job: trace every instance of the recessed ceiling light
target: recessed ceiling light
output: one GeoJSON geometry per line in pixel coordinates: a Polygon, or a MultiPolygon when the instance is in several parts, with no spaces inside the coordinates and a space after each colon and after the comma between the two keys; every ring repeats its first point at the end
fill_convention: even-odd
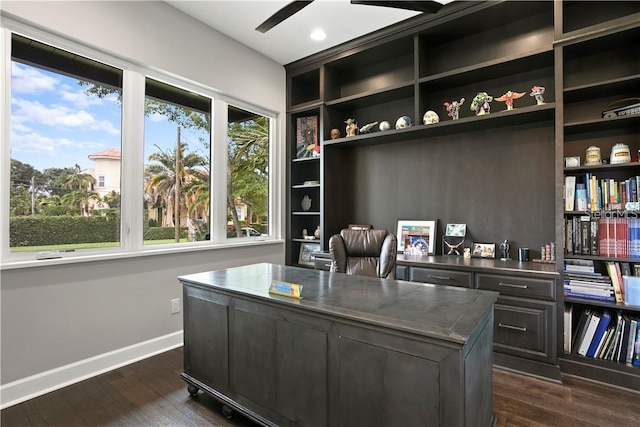
{"type": "Polygon", "coordinates": [[[318,28],[316,29],[315,29],[311,32],[310,36],[313,40],[318,41],[324,40],[326,38],[326,34],[323,29],[318,28]]]}

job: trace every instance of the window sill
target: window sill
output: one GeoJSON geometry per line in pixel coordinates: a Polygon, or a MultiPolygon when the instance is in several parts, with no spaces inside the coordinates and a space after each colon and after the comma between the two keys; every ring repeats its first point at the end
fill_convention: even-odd
{"type": "Polygon", "coordinates": [[[187,245],[162,248],[144,248],[143,250],[135,252],[120,252],[80,255],[65,256],[61,258],[37,260],[36,259],[22,260],[11,260],[0,264],[0,271],[58,265],[65,265],[88,262],[123,259],[128,259],[140,257],[163,255],[178,253],[195,252],[218,250],[246,248],[247,246],[284,245],[284,240],[271,238],[263,240],[258,240],[251,238],[247,238],[236,242],[228,243],[187,245]]]}

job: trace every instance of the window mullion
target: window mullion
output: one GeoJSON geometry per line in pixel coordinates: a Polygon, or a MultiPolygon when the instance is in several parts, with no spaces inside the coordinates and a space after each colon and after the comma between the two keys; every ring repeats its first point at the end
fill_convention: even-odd
{"type": "Polygon", "coordinates": [[[212,119],[211,155],[212,159],[211,190],[211,229],[213,242],[222,242],[226,240],[227,232],[227,171],[228,167],[227,162],[228,158],[227,149],[227,135],[228,107],[227,102],[218,99],[214,99],[212,119]]]}
{"type": "Polygon", "coordinates": [[[126,251],[140,251],[143,246],[143,204],[140,196],[145,193],[143,189],[144,147],[144,129],[145,75],[137,70],[125,70],[123,78],[122,127],[122,176],[121,180],[122,224],[122,248],[126,251]]]}

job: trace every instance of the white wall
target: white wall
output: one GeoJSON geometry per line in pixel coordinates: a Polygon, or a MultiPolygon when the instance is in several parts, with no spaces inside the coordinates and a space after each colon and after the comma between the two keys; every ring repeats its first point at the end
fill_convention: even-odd
{"type": "MultiPolygon", "coordinates": [[[[79,366],[96,368],[95,359],[113,360],[106,356],[114,353],[130,355],[121,349],[168,337],[180,337],[182,314],[170,315],[170,299],[182,297],[182,290],[175,276],[196,272],[256,262],[284,263],[284,243],[279,241],[263,245],[165,255],[142,256],[133,258],[15,269],[0,270],[1,328],[0,378],[3,406],[56,387],[52,382],[73,382],[74,370],[80,373],[79,366]]],[[[29,23],[127,60],[173,73],[211,87],[235,98],[278,112],[278,145],[284,141],[285,72],[283,67],[187,16],[163,2],[63,2],[1,1],[2,15],[29,23]]],[[[279,185],[284,186],[283,157],[279,159],[279,185]]],[[[284,207],[280,206],[274,220],[282,222],[284,207]]],[[[281,145],[278,152],[285,156],[281,145]]],[[[283,231],[281,222],[276,228],[283,231]]]]}

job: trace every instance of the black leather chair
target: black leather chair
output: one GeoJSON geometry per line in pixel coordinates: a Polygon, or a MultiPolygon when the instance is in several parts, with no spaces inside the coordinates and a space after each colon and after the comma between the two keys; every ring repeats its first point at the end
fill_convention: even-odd
{"type": "Polygon", "coordinates": [[[355,275],[360,275],[390,279],[395,279],[397,242],[396,236],[383,229],[356,230],[345,229],[329,238],[329,249],[331,256],[331,271],[355,275]]]}

